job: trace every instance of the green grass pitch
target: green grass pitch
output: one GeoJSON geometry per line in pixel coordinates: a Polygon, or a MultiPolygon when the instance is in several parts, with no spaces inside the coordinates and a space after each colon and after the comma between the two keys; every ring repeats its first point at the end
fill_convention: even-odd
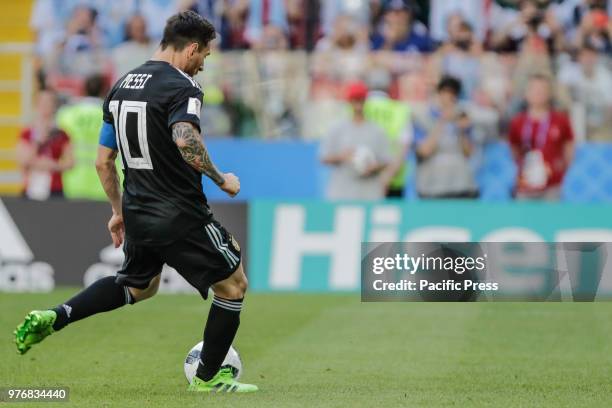
{"type": "Polygon", "coordinates": [[[493,303],[462,304],[402,303],[361,303],[356,295],[248,294],[242,316],[242,325],[234,344],[240,351],[245,366],[244,381],[256,383],[262,391],[249,395],[196,395],[187,393],[182,364],[186,353],[200,338],[209,303],[191,295],[159,295],[148,301],[79,322],[50,337],[23,356],[16,355],[11,331],[30,309],[58,304],[75,291],[63,289],[47,294],[0,294],[0,386],[69,386],[70,403],[21,404],[27,407],[230,407],[532,407],[612,407],[612,305],[605,303],[493,303]]]}

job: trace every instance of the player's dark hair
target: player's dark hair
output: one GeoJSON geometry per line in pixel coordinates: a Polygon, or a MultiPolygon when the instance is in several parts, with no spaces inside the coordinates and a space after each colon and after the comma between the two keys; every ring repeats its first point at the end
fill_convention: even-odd
{"type": "Polygon", "coordinates": [[[85,81],[84,87],[86,96],[95,97],[100,97],[104,94],[106,82],[103,76],[99,74],[95,74],[88,77],[85,81]]]}
{"type": "Polygon", "coordinates": [[[449,91],[455,95],[455,96],[459,96],[461,92],[462,86],[461,81],[455,77],[449,76],[442,77],[437,86],[437,91],[440,92],[445,91],[449,91]]]}
{"type": "Polygon", "coordinates": [[[170,46],[179,51],[183,49],[190,43],[197,42],[200,47],[205,47],[216,37],[216,33],[212,24],[201,16],[191,10],[179,13],[172,16],[167,20],[161,44],[162,51],[170,46]]]}

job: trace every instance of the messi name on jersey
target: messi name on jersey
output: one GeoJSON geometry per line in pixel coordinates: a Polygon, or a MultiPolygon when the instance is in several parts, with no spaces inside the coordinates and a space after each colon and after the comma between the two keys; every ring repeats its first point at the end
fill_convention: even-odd
{"type": "Polygon", "coordinates": [[[130,73],[126,75],[119,88],[130,89],[144,89],[147,82],[153,75],[149,74],[130,73]]]}

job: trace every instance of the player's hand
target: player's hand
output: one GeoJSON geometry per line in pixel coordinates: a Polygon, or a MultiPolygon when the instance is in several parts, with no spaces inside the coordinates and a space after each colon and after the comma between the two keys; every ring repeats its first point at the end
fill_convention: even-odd
{"type": "Polygon", "coordinates": [[[123,243],[124,237],[125,232],[123,219],[122,215],[113,214],[108,223],[108,229],[111,235],[112,240],[115,248],[119,248],[123,243]]]}
{"type": "Polygon", "coordinates": [[[231,197],[235,197],[239,193],[240,189],[240,182],[238,177],[232,173],[224,173],[224,183],[219,187],[231,197]]]}

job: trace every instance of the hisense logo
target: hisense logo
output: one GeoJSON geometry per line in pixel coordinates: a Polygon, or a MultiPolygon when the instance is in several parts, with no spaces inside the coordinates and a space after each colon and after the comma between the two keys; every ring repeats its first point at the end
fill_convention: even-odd
{"type": "MultiPolygon", "coordinates": [[[[266,282],[260,287],[278,290],[298,290],[302,288],[304,280],[316,281],[315,289],[330,290],[357,290],[360,286],[361,243],[367,242],[546,242],[545,238],[535,230],[521,226],[510,225],[488,230],[482,236],[474,236],[473,231],[479,224],[470,228],[454,225],[437,224],[430,219],[427,226],[406,228],[403,217],[410,217],[411,213],[403,213],[405,207],[401,205],[385,204],[369,206],[356,204],[328,205],[322,208],[299,204],[279,204],[273,209],[269,262],[269,269],[263,265],[270,272],[266,282]],[[316,268],[305,267],[305,259],[313,257],[324,258],[326,267],[316,268]],[[326,219],[329,211],[332,220],[324,229],[309,226],[321,218],[326,219]]],[[[612,242],[612,230],[601,228],[558,229],[553,236],[554,242],[612,242]]],[[[545,267],[551,260],[544,258],[541,262],[545,267]]],[[[509,262],[517,261],[509,255],[509,262]]],[[[612,277],[607,287],[612,288],[612,277]]],[[[537,280],[537,275],[528,279],[537,280]]]]}

